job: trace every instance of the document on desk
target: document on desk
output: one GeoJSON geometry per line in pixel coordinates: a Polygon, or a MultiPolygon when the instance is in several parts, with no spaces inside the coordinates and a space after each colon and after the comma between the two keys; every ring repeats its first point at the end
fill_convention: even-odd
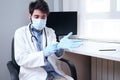
{"type": "Polygon", "coordinates": [[[116,49],[112,48],[114,49],[109,49],[111,48],[107,49],[99,49],[99,51],[116,51],[116,49]]]}

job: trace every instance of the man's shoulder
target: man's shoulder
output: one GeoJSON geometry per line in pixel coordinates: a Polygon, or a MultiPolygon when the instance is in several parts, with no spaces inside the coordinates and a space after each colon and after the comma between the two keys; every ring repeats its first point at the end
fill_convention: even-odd
{"type": "Polygon", "coordinates": [[[49,31],[53,31],[54,33],[54,29],[53,29],[49,27],[45,27],[45,29],[49,31]]]}
{"type": "Polygon", "coordinates": [[[23,26],[15,30],[17,31],[14,32],[22,32],[26,30],[27,28],[28,30],[28,25],[24,26],[23,26]]]}

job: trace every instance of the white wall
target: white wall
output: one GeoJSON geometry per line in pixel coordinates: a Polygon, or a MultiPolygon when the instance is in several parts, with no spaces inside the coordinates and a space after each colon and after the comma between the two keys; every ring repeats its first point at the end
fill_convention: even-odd
{"type": "MultiPolygon", "coordinates": [[[[7,63],[11,58],[10,59],[11,55],[11,41],[13,37],[14,33],[15,30],[20,27],[24,25],[28,24],[29,20],[28,15],[28,6],[30,1],[35,1],[33,0],[0,0],[0,40],[1,38],[0,43],[0,80],[10,80],[10,76],[6,65],[7,63]]],[[[54,4],[53,0],[46,0],[48,3],[51,11],[55,10],[54,9],[53,3],[54,4]]]]}
{"type": "Polygon", "coordinates": [[[77,28],[77,35],[82,35],[84,30],[83,26],[82,28],[83,24],[82,23],[84,22],[82,22],[84,18],[82,17],[84,17],[83,14],[85,14],[80,11],[83,11],[81,7],[81,6],[85,4],[81,3],[81,1],[86,1],[84,0],[70,0],[72,1],[67,0],[63,0],[63,11],[77,11],[78,13],[78,18],[77,22],[78,20],[77,25],[78,25],[77,28]]]}

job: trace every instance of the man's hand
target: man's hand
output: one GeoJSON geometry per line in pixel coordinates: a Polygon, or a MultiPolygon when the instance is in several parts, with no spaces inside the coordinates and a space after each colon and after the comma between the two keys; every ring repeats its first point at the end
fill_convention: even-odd
{"type": "Polygon", "coordinates": [[[48,45],[43,51],[45,57],[51,56],[50,55],[55,53],[57,50],[57,44],[50,44],[52,45],[48,45]]]}
{"type": "Polygon", "coordinates": [[[71,50],[69,49],[80,47],[81,44],[82,46],[83,42],[83,41],[79,39],[69,39],[69,38],[72,34],[72,32],[69,33],[69,34],[62,38],[58,44],[57,48],[58,46],[58,49],[62,48],[60,49],[68,49],[71,50]]]}

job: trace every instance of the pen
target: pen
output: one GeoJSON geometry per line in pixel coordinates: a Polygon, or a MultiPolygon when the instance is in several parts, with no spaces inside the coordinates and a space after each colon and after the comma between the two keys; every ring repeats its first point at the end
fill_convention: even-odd
{"type": "Polygon", "coordinates": [[[116,51],[116,49],[101,49],[98,51],[116,51]]]}

